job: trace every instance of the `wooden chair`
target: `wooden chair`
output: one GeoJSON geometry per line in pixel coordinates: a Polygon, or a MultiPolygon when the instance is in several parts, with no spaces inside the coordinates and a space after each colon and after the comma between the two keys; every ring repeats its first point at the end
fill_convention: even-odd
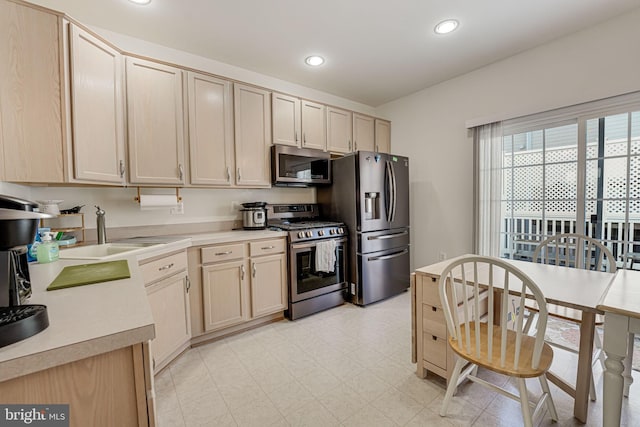
{"type": "MultiPolygon", "coordinates": [[[[610,250],[599,241],[585,235],[569,233],[552,235],[540,242],[533,253],[532,261],[547,264],[560,265],[569,267],[615,273],[617,269],[615,259],[610,250]]],[[[581,311],[559,306],[552,304],[547,304],[548,316],[580,325],[582,317],[581,311]]],[[[602,343],[597,329],[594,335],[594,344],[596,351],[592,364],[600,362],[604,371],[605,356],[602,350],[602,343]]],[[[529,331],[538,308],[536,304],[532,304],[529,300],[526,307],[530,314],[525,325],[525,332],[529,331]]],[[[559,343],[547,340],[547,343],[554,346],[573,353],[578,353],[578,349],[566,346],[559,343]]],[[[592,374],[590,388],[590,394],[591,400],[596,401],[595,383],[592,374]]],[[[596,326],[601,326],[605,319],[599,314],[596,318],[596,326]]]]}
{"type": "Polygon", "coordinates": [[[507,262],[497,258],[478,256],[465,256],[454,261],[444,269],[439,282],[440,296],[449,335],[449,345],[458,357],[447,388],[440,415],[446,416],[448,406],[459,384],[466,378],[520,402],[525,427],[533,426],[533,420],[543,408],[547,408],[553,420],[557,421],[557,413],[554,406],[545,374],[550,366],[553,358],[553,349],[543,341],[547,317],[545,299],[537,285],[525,274],[507,262]],[[515,312],[515,331],[507,328],[510,293],[532,295],[539,305],[539,329],[534,337],[523,332],[525,298],[520,299],[520,309],[515,312]],[[514,394],[476,376],[478,366],[501,374],[516,378],[518,383],[519,395],[514,394]],[[525,378],[538,378],[543,392],[532,413],[525,378]],[[486,311],[480,302],[480,294],[488,288],[486,320],[477,315],[486,311]],[[501,288],[505,290],[500,294],[493,291],[501,288]]]}

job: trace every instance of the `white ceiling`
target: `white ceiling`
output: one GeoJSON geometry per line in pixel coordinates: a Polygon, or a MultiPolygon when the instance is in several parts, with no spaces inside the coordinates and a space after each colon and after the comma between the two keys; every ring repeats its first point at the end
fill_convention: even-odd
{"type": "Polygon", "coordinates": [[[126,0],[31,0],[36,3],[64,12],[84,23],[182,50],[336,95],[374,107],[570,33],[586,28],[640,6],[640,0],[328,0],[153,0],[149,6],[138,6],[126,0]],[[452,17],[460,21],[458,30],[448,35],[437,35],[432,31],[437,22],[452,17]],[[313,69],[303,63],[305,56],[318,53],[327,59],[323,66],[313,69]]]}

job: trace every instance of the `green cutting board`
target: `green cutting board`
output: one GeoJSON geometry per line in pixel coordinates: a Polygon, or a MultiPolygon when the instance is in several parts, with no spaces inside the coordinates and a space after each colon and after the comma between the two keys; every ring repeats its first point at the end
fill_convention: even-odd
{"type": "Polygon", "coordinates": [[[78,286],[129,278],[130,274],[127,261],[125,260],[112,261],[71,266],[66,266],[47,288],[47,291],[55,290],[78,286]]]}

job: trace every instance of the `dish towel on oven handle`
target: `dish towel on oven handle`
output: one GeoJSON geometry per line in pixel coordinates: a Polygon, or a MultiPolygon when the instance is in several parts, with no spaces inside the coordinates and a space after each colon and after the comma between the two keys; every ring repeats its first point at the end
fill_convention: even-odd
{"type": "Polygon", "coordinates": [[[334,272],[335,265],[336,259],[336,242],[333,238],[329,240],[321,241],[316,243],[315,266],[315,270],[321,272],[328,272],[330,273],[334,272]]]}

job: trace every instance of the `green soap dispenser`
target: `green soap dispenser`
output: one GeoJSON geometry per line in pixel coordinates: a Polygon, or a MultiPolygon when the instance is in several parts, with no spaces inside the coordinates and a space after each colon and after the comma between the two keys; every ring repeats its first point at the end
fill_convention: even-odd
{"type": "Polygon", "coordinates": [[[42,235],[42,241],[37,247],[37,261],[40,263],[47,263],[59,260],[59,247],[58,243],[52,240],[51,232],[47,232],[42,235]]]}

